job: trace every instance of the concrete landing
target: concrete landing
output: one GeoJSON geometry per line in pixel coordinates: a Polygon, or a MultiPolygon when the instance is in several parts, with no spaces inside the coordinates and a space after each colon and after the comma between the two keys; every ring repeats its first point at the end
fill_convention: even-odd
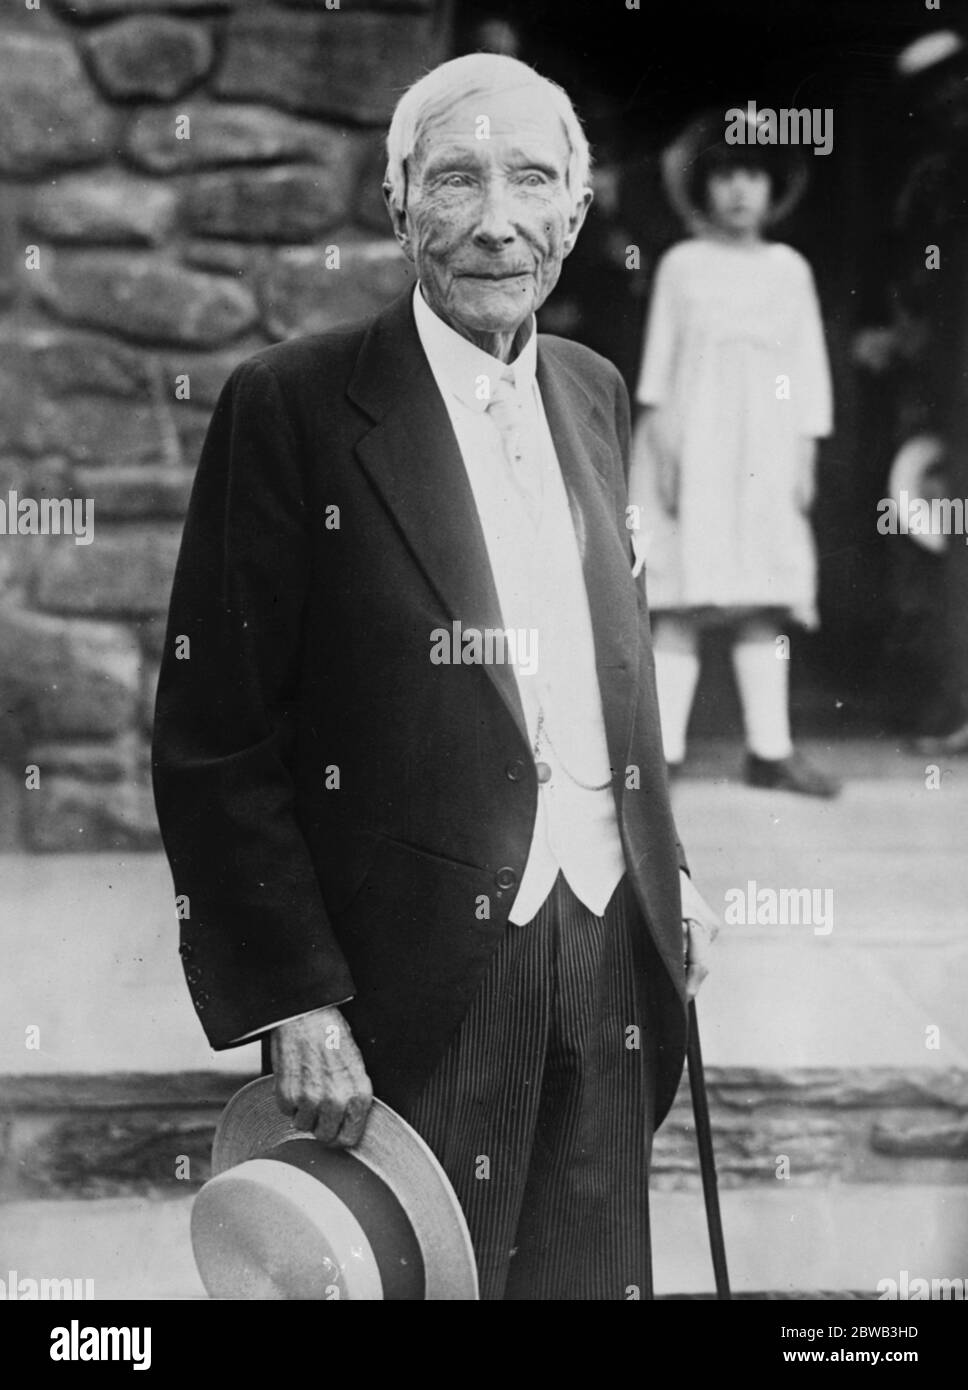
{"type": "Polygon", "coordinates": [[[752,921],[724,926],[714,969],[700,996],[704,1049],[709,1061],[725,1066],[916,1066],[964,1068],[968,1053],[968,758],[941,770],[939,790],[926,786],[925,760],[871,748],[865,765],[858,747],[847,746],[838,759],[822,748],[812,756],[844,775],[844,765],[870,771],[848,779],[841,797],[831,802],[748,788],[718,776],[711,780],[686,778],[675,787],[674,808],[694,879],[712,906],[724,914],[743,897],[747,905],[763,890],[806,889],[830,920],[780,924],[752,921]]]}
{"type": "MultiPolygon", "coordinates": [[[[702,780],[688,777],[675,788],[675,811],[695,880],[713,907],[725,911],[728,891],[803,889],[831,894],[832,929],[821,932],[810,924],[724,926],[713,974],[700,1000],[706,1060],[719,1066],[916,1066],[965,1068],[968,1058],[968,757],[943,770],[940,790],[925,789],[925,763],[879,747],[849,745],[831,754],[820,748],[817,760],[856,768],[840,800],[826,802],[745,788],[710,770],[702,780]]],[[[0,1074],[171,1072],[218,1069],[249,1075],[259,1070],[256,1046],[212,1054],[191,1008],[176,951],[177,936],[168,866],[161,855],[0,856],[0,940],[8,967],[0,981],[0,1074]],[[30,1025],[39,1028],[39,1049],[25,1046],[30,1025]]]]}

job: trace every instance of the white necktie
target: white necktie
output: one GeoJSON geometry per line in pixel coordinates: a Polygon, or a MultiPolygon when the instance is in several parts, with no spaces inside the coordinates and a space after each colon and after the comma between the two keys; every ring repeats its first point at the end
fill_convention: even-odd
{"type": "Polygon", "coordinates": [[[509,369],[493,384],[487,412],[500,433],[504,454],[512,482],[523,501],[532,524],[537,528],[540,522],[543,497],[540,451],[529,412],[513,384],[513,372],[509,369]]]}

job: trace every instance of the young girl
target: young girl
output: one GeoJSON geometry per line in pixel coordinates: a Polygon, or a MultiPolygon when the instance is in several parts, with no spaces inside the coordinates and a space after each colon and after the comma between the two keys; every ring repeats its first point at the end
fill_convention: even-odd
{"type": "Polygon", "coordinates": [[[788,209],[802,187],[787,151],[725,143],[723,114],[712,129],[708,117],[693,124],[666,160],[666,181],[673,203],[693,223],[694,235],[666,252],[657,270],[637,397],[643,411],[635,432],[629,499],[639,508],[640,530],[633,536],[637,555],[646,562],[665,757],[673,776],[685,758],[687,725],[699,673],[699,633],[710,623],[728,623],[734,632],[732,655],[746,729],[748,784],[832,797],[838,785],[810,766],[792,746],[788,710],[788,639],[788,621],[816,627],[816,562],[808,514],[813,498],[816,440],[831,430],[831,392],[821,319],[810,267],[792,247],[763,239],[763,229],[788,209]]]}

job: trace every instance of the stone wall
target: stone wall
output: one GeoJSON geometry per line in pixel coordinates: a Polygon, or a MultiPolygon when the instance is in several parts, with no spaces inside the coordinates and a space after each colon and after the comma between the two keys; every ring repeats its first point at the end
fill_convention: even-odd
{"type": "MultiPolygon", "coordinates": [[[[968,1073],[954,1071],[941,1075],[922,1069],[872,1069],[788,1071],[710,1067],[707,1076],[719,1185],[723,1190],[825,1187],[832,1184],[963,1187],[968,1179],[968,1073]]],[[[0,1076],[0,1202],[62,1197],[171,1196],[196,1188],[209,1177],[215,1121],[243,1079],[236,1075],[197,1072],[178,1074],[0,1076]]],[[[672,1112],[656,1138],[651,1185],[655,1191],[695,1191],[701,1184],[688,1088],[684,1081],[672,1112]]]]}
{"type": "Polygon", "coordinates": [[[148,776],[148,735],[169,584],[200,441],[220,387],[235,363],[267,343],[365,316],[404,288],[409,270],[388,233],[381,197],[383,132],[398,92],[448,51],[443,5],[418,0],[8,0],[0,24],[0,503],[0,848],[48,851],[156,847],[158,840],[148,776]],[[93,541],[32,533],[29,502],[65,498],[93,510],[93,541]]]}

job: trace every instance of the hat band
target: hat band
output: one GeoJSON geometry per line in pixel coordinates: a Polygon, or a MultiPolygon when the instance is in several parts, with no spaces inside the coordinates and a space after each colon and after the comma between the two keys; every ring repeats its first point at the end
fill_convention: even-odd
{"type": "Polygon", "coordinates": [[[384,1289],[384,1301],[423,1301],[425,1297],[425,1269],[422,1252],[407,1214],[390,1187],[350,1150],[325,1147],[312,1137],[288,1140],[252,1156],[287,1163],[320,1181],[351,1210],[371,1245],[384,1289]]]}

